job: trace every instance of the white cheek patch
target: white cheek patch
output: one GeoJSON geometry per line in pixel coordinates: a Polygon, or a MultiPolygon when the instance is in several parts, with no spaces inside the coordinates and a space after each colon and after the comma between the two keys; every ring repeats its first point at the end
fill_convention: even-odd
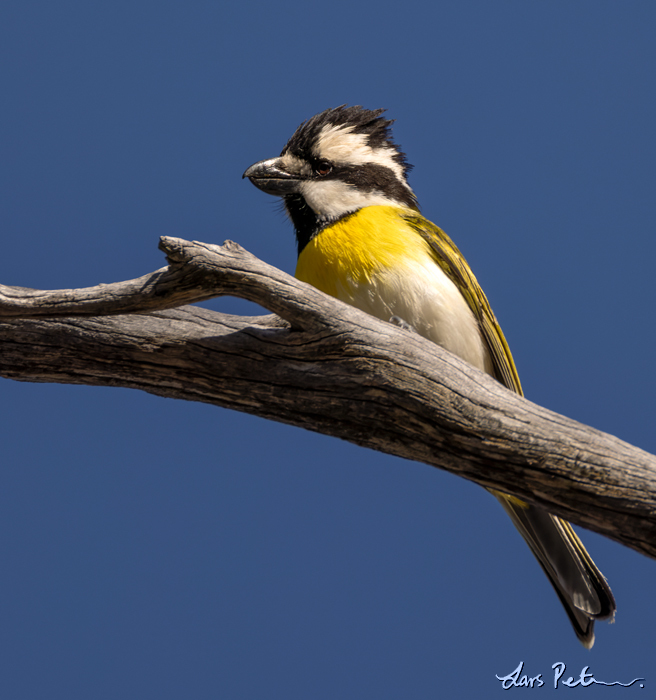
{"type": "Polygon", "coordinates": [[[364,134],[352,133],[353,126],[333,126],[324,126],[317,140],[315,151],[319,157],[334,163],[343,164],[363,165],[369,163],[383,166],[393,171],[400,182],[405,183],[403,167],[394,158],[398,151],[388,146],[382,146],[378,148],[372,148],[367,144],[368,137],[364,134]]]}
{"type": "Polygon", "coordinates": [[[381,205],[388,206],[393,203],[389,198],[377,191],[363,192],[355,187],[338,180],[324,180],[320,181],[306,181],[301,184],[299,190],[306,202],[321,219],[332,220],[366,206],[381,205]]]}

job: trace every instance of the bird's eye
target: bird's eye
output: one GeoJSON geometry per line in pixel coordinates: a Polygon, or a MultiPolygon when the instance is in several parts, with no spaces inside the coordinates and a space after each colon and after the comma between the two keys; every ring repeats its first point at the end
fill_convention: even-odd
{"type": "Polygon", "coordinates": [[[314,170],[317,175],[323,177],[329,174],[332,170],[332,165],[327,161],[317,161],[314,165],[314,170]]]}

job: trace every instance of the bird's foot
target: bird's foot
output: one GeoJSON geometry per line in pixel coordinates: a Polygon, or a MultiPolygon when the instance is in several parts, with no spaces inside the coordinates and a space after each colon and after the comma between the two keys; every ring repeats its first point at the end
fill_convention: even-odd
{"type": "Polygon", "coordinates": [[[412,332],[417,333],[416,329],[411,325],[401,318],[401,317],[394,315],[389,320],[390,323],[404,330],[412,332]]]}

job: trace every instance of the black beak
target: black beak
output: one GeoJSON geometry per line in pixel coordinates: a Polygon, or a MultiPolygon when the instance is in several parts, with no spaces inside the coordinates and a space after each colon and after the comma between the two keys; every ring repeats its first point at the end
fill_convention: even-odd
{"type": "Polygon", "coordinates": [[[247,178],[257,187],[261,190],[271,195],[282,196],[297,192],[298,186],[300,179],[298,175],[290,173],[281,163],[281,158],[274,158],[258,162],[248,168],[244,173],[242,177],[247,178]]]}

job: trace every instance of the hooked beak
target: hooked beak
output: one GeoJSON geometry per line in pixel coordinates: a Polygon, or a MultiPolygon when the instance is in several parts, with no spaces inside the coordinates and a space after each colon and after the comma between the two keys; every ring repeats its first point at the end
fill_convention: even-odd
{"type": "Polygon", "coordinates": [[[257,187],[261,190],[271,195],[282,196],[297,192],[298,186],[301,179],[297,174],[290,173],[281,162],[281,158],[274,158],[258,162],[248,168],[244,173],[242,177],[247,178],[257,187]]]}

